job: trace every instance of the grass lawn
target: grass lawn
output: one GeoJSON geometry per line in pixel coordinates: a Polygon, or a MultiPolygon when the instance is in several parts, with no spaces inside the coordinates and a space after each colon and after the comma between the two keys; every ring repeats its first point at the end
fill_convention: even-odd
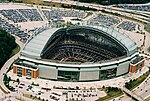
{"type": "Polygon", "coordinates": [[[150,45],[147,50],[148,50],[149,53],[150,51],[150,45]]]}
{"type": "MultiPolygon", "coordinates": [[[[37,100],[34,101],[43,101],[43,99],[36,98],[33,96],[31,98],[30,94],[23,94],[23,96],[28,98],[33,99],[35,98],[37,100]]],[[[45,101],[45,100],[44,99],[44,101],[45,101]]]]}
{"type": "Polygon", "coordinates": [[[144,24],[144,29],[148,32],[150,33],[150,24],[144,24]]]}
{"type": "Polygon", "coordinates": [[[42,0],[22,0],[24,3],[33,4],[41,5],[46,6],[57,7],[61,7],[62,4],[61,3],[53,2],[47,1],[49,2],[46,1],[42,2],[42,0]]]}
{"type": "Polygon", "coordinates": [[[0,89],[6,94],[8,94],[7,90],[6,92],[0,85],[0,89]]]}
{"type": "MultiPolygon", "coordinates": [[[[32,3],[39,4],[40,0],[20,0],[26,3],[32,3]]],[[[14,0],[16,1],[18,0],[14,0]]]]}
{"type": "Polygon", "coordinates": [[[150,73],[149,71],[143,74],[143,75],[136,79],[129,82],[125,84],[125,87],[130,90],[132,90],[138,86],[147,78],[150,73]]]}
{"type": "Polygon", "coordinates": [[[5,0],[0,0],[0,2],[3,2],[5,0]]]}
{"type": "Polygon", "coordinates": [[[22,95],[28,98],[33,99],[35,97],[31,97],[30,94],[24,94],[22,95]]]}
{"type": "Polygon", "coordinates": [[[19,99],[21,98],[15,98],[20,101],[24,101],[26,100],[19,99]]]}
{"type": "Polygon", "coordinates": [[[10,57],[14,56],[16,54],[20,51],[20,46],[18,44],[17,47],[15,49],[14,48],[10,57]]]}
{"type": "Polygon", "coordinates": [[[150,101],[150,96],[144,100],[145,101],[150,101]]]}
{"type": "Polygon", "coordinates": [[[109,101],[109,100],[120,96],[123,95],[123,91],[122,93],[121,89],[116,88],[119,90],[108,90],[108,87],[103,88],[101,89],[107,93],[107,95],[101,98],[100,98],[97,100],[95,101],[109,101]]]}
{"type": "Polygon", "coordinates": [[[87,17],[92,15],[94,13],[92,12],[87,12],[87,14],[84,18],[84,19],[87,18],[87,17]]]}

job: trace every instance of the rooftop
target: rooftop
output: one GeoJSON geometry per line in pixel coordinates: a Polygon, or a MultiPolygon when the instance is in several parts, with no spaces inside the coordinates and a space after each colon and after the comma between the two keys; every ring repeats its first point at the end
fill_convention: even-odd
{"type": "MultiPolygon", "coordinates": [[[[59,29],[62,29],[60,28],[51,28],[49,29],[48,29],[42,32],[35,36],[30,40],[26,44],[22,51],[21,50],[21,55],[22,55],[29,58],[37,59],[41,59],[41,55],[42,51],[47,43],[48,41],[55,32],[59,29]]],[[[126,48],[129,53],[128,53],[130,56],[136,52],[137,52],[137,46],[134,41],[131,40],[126,34],[122,33],[119,32],[111,28],[109,28],[98,26],[100,27],[92,26],[74,26],[67,29],[70,29],[68,30],[76,28],[80,28],[82,27],[87,29],[91,29],[91,28],[97,31],[101,31],[102,33],[103,34],[109,36],[109,37],[114,39],[115,40],[119,43],[126,48]]]]}
{"type": "Polygon", "coordinates": [[[135,58],[131,63],[131,64],[135,64],[139,62],[145,58],[139,56],[135,58]]]}

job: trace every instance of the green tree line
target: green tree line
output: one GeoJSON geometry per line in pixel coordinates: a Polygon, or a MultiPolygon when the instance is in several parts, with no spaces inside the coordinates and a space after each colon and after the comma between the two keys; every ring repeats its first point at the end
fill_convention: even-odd
{"type": "Polygon", "coordinates": [[[76,1],[90,3],[95,3],[105,5],[119,4],[137,4],[146,3],[150,2],[150,0],[73,0],[76,1]]]}
{"type": "Polygon", "coordinates": [[[9,34],[5,31],[1,29],[0,30],[0,69],[1,69],[5,62],[9,59],[13,49],[18,45],[15,43],[15,38],[9,34]]]}

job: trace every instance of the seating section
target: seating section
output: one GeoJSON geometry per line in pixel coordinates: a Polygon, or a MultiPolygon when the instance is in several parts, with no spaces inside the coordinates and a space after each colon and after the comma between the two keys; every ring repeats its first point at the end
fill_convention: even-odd
{"type": "MultiPolygon", "coordinates": [[[[57,37],[58,40],[52,40],[53,43],[48,45],[47,46],[43,52],[42,58],[44,59],[48,59],[53,60],[64,62],[97,62],[101,61],[110,60],[114,58],[119,58],[117,57],[122,56],[126,54],[127,53],[124,53],[122,49],[120,49],[119,45],[118,47],[112,43],[112,44],[107,45],[107,44],[95,41],[88,38],[87,40],[85,37],[79,35],[69,36],[65,35],[62,37],[61,35],[58,39],[57,37]]],[[[73,32],[68,32],[71,33],[73,32]]],[[[79,34],[81,33],[80,31],[79,34]]],[[[94,35],[93,36],[94,38],[94,35]]]]}
{"type": "Polygon", "coordinates": [[[130,31],[134,31],[136,28],[136,24],[132,22],[126,21],[123,22],[116,27],[119,28],[130,31]]]}

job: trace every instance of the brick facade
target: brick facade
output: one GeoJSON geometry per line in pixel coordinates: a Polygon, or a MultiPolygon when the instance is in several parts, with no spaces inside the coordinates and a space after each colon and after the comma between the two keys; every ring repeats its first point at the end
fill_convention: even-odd
{"type": "Polygon", "coordinates": [[[134,66],[130,64],[130,71],[128,71],[134,73],[136,70],[136,66],[134,66]]]}
{"type": "Polygon", "coordinates": [[[136,68],[136,66],[138,66],[138,70],[142,69],[140,68],[141,64],[143,69],[145,60],[144,59],[137,64],[131,64],[130,62],[130,67],[129,72],[133,73],[137,71],[136,68]]]}
{"type": "Polygon", "coordinates": [[[22,75],[25,76],[26,76],[26,68],[22,68],[22,75]]]}
{"type": "Polygon", "coordinates": [[[34,73],[33,78],[37,78],[38,76],[38,71],[34,71],[34,73]]]}
{"type": "Polygon", "coordinates": [[[19,68],[17,66],[13,66],[13,73],[17,74],[17,69],[19,68]]]}
{"type": "MultiPolygon", "coordinates": [[[[38,76],[38,69],[34,70],[35,69],[30,69],[31,71],[31,77],[33,78],[37,78],[38,76]]],[[[22,70],[21,73],[22,71],[22,76],[27,76],[27,68],[25,67],[26,68],[22,67],[21,66],[22,70]]],[[[13,66],[13,73],[17,74],[18,72],[18,66],[14,65],[13,66]]]]}

